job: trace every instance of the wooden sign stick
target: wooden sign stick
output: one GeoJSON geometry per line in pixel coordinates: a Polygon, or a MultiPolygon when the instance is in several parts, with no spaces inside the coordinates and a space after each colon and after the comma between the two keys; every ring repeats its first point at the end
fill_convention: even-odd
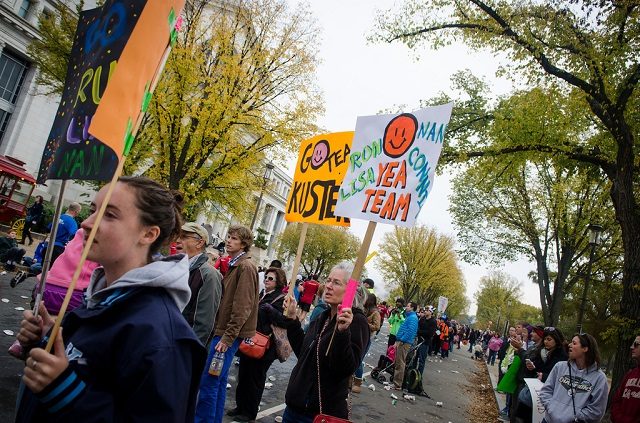
{"type": "Polygon", "coordinates": [[[78,280],[99,226],[107,207],[118,178],[121,176],[126,156],[122,156],[110,183],[104,199],[98,211],[94,224],[85,244],[81,257],[77,265],[72,279],[67,289],[66,294],[45,349],[49,353],[51,350],[67,308],[78,280]]]}
{"type": "Polygon", "coordinates": [[[368,253],[372,239],[374,233],[377,225],[377,222],[370,221],[368,224],[367,229],[358,253],[354,267],[353,273],[351,275],[351,279],[359,280],[361,276],[368,253]]]}
{"type": "MultiPolygon", "coordinates": [[[[287,295],[293,297],[293,290],[296,289],[295,284],[301,260],[301,257],[306,237],[308,227],[308,223],[304,222],[306,223],[302,223],[301,232],[296,255],[293,266],[292,273],[288,288],[287,295]]],[[[285,310],[284,316],[289,318],[287,310],[285,310]]]]}
{"type": "MultiPolygon", "coordinates": [[[[374,232],[378,222],[369,221],[366,232],[359,250],[354,267],[354,269],[350,277],[352,279],[359,280],[361,276],[368,253],[374,232]]],[[[328,347],[326,351],[326,356],[328,356],[337,328],[337,321],[336,323],[328,347]]],[[[348,306],[351,308],[352,304],[348,306]]]]}
{"type": "Polygon", "coordinates": [[[36,296],[33,309],[33,314],[37,316],[39,307],[41,302],[46,285],[46,281],[49,269],[51,266],[51,261],[53,253],[55,241],[57,234],[64,196],[66,188],[67,180],[62,180],[58,195],[56,207],[52,222],[52,228],[49,235],[47,247],[44,259],[42,263],[42,267],[40,275],[40,279],[35,288],[36,296]]]}

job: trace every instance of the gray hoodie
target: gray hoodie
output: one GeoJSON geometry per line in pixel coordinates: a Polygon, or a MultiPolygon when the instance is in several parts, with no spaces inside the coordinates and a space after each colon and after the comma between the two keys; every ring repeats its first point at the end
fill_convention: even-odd
{"type": "Polygon", "coordinates": [[[545,418],[548,423],[569,423],[574,421],[574,402],[575,404],[575,419],[589,423],[600,421],[606,410],[608,390],[607,380],[605,374],[599,370],[596,363],[587,368],[580,370],[573,361],[561,361],[556,364],[551,371],[546,382],[539,393],[539,398],[546,411],[545,418]],[[569,371],[571,365],[571,378],[569,371]],[[572,392],[574,393],[572,402],[572,392]]]}
{"type": "Polygon", "coordinates": [[[95,307],[115,291],[120,288],[143,287],[157,287],[165,289],[174,301],[181,312],[188,303],[191,295],[191,291],[188,284],[189,270],[189,261],[186,255],[180,254],[178,255],[170,256],[148,264],[142,267],[133,269],[127,272],[107,288],[104,274],[104,269],[100,267],[94,270],[91,280],[86,292],[87,306],[90,309],[95,307]]]}

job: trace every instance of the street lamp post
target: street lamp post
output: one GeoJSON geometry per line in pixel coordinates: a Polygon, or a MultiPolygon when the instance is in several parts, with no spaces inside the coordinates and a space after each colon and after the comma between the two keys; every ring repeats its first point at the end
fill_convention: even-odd
{"type": "Polygon", "coordinates": [[[587,229],[589,233],[589,244],[591,248],[588,265],[587,273],[585,279],[584,287],[579,312],[577,326],[577,332],[582,333],[584,315],[586,303],[586,299],[591,277],[592,265],[595,253],[595,249],[601,242],[601,238],[602,226],[595,224],[590,224],[587,229]]]}
{"type": "Polygon", "coordinates": [[[504,337],[507,332],[510,321],[509,317],[512,303],[511,299],[507,300],[507,311],[505,314],[505,324],[504,328],[502,332],[502,333],[504,337]]]}
{"type": "Polygon", "coordinates": [[[262,200],[265,189],[268,182],[271,176],[272,171],[275,166],[271,161],[266,164],[265,172],[263,176],[263,183],[260,192],[256,207],[251,223],[250,228],[253,233],[254,227],[262,200]]]}

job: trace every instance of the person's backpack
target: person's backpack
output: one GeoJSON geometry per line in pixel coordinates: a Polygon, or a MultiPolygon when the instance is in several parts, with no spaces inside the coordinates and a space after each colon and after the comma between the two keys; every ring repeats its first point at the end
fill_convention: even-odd
{"type": "Polygon", "coordinates": [[[422,393],[422,376],[417,369],[413,368],[408,370],[405,376],[405,382],[406,388],[409,393],[418,394],[422,393]]]}

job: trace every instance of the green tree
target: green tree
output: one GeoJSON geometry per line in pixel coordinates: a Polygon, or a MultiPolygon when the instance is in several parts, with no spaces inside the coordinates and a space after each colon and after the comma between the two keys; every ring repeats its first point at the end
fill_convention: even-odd
{"type": "MultiPolygon", "coordinates": [[[[567,334],[571,334],[575,329],[587,276],[590,277],[590,284],[587,293],[583,330],[591,334],[597,339],[601,354],[608,371],[614,358],[616,347],[617,330],[623,322],[620,317],[620,310],[622,290],[622,265],[623,257],[620,239],[611,241],[614,248],[599,247],[595,250],[600,256],[594,261],[590,276],[587,263],[571,272],[571,278],[575,280],[573,287],[569,290],[558,325],[567,334]]],[[[619,232],[615,236],[620,237],[619,232]]]]}
{"type": "Polygon", "coordinates": [[[317,130],[313,122],[322,108],[321,101],[314,84],[318,30],[309,12],[301,6],[291,10],[284,0],[246,0],[234,3],[232,8],[201,0],[189,0],[184,11],[185,24],[165,68],[163,76],[150,105],[148,119],[135,144],[126,170],[130,173],[142,173],[184,193],[186,205],[197,206],[209,201],[233,213],[248,208],[247,189],[255,188],[261,181],[262,167],[258,164],[267,151],[276,152],[292,151],[298,141],[317,130]]]}
{"type": "MultiPolygon", "coordinates": [[[[146,175],[184,193],[186,217],[191,218],[204,208],[214,205],[229,214],[242,214],[250,205],[249,192],[260,186],[262,172],[260,163],[267,154],[279,156],[294,149],[298,141],[318,131],[313,122],[323,109],[322,100],[315,84],[317,58],[318,28],[309,11],[302,6],[291,9],[284,0],[245,0],[223,5],[203,0],[188,0],[183,13],[184,21],[181,32],[170,56],[125,168],[125,173],[146,175]]],[[[55,14],[43,14],[40,20],[41,37],[30,45],[29,50],[39,69],[38,82],[44,86],[46,93],[62,93],[69,55],[82,2],[74,12],[71,1],[59,2],[55,14]]]]}
{"type": "MultiPolygon", "coordinates": [[[[589,223],[613,221],[608,211],[611,203],[607,195],[607,180],[598,169],[572,161],[529,152],[495,156],[469,164],[468,168],[454,179],[451,210],[462,247],[462,257],[470,263],[491,260],[498,263],[523,257],[536,263],[536,277],[545,325],[556,325],[567,293],[575,282],[570,276],[573,267],[582,267],[589,253],[588,238],[585,229],[589,223]]],[[[557,144],[567,143],[580,133],[580,116],[576,116],[563,97],[553,90],[539,90],[535,89],[506,98],[493,110],[493,120],[484,133],[494,145],[505,146],[525,140],[545,138],[557,144]]],[[[609,223],[609,233],[618,229],[609,223]]]]}
{"type": "MultiPolygon", "coordinates": [[[[342,261],[354,260],[360,245],[360,240],[345,228],[329,226],[309,224],[301,259],[301,264],[304,274],[325,277],[333,266],[342,261]]],[[[302,224],[290,224],[278,238],[278,255],[288,260],[295,257],[302,228],[302,224]]]]}
{"type": "Polygon", "coordinates": [[[618,333],[618,346],[613,377],[613,392],[625,370],[624,364],[629,344],[635,335],[634,331],[640,324],[640,254],[639,163],[636,141],[638,128],[638,83],[640,79],[640,62],[637,54],[640,25],[639,14],[640,5],[635,1],[553,0],[546,2],[520,2],[469,0],[457,1],[453,4],[445,0],[410,0],[394,11],[380,13],[376,39],[390,42],[398,39],[413,48],[422,40],[437,48],[459,39],[474,49],[488,49],[497,54],[507,54],[509,61],[504,70],[516,78],[523,76],[531,83],[554,81],[581,101],[593,121],[592,135],[564,145],[549,144],[543,139],[532,142],[528,140],[504,150],[487,150],[480,139],[466,141],[468,147],[456,152],[466,157],[477,157],[523,151],[543,151],[599,167],[610,181],[609,192],[622,233],[624,252],[621,309],[624,325],[618,333]]]}
{"type": "Polygon", "coordinates": [[[36,74],[36,82],[42,89],[42,94],[49,95],[53,94],[62,95],[73,41],[78,21],[78,16],[84,5],[84,1],[77,2],[68,0],[63,0],[54,3],[55,13],[45,14],[40,14],[38,29],[40,37],[34,39],[27,48],[28,53],[38,70],[36,74]]]}
{"type": "Polygon", "coordinates": [[[378,266],[382,274],[392,289],[392,296],[400,294],[407,300],[412,300],[422,305],[437,305],[439,295],[449,298],[447,313],[452,316],[465,312],[468,306],[468,301],[465,296],[465,282],[458,264],[458,259],[454,249],[454,242],[452,238],[437,233],[435,229],[431,229],[425,226],[419,225],[412,228],[403,228],[395,227],[393,231],[384,235],[378,266]]]}
{"type": "Polygon", "coordinates": [[[495,271],[486,276],[481,278],[479,282],[479,290],[474,294],[474,298],[477,305],[476,320],[478,327],[482,328],[489,327],[491,321],[491,327],[501,331],[506,321],[514,322],[516,305],[518,299],[521,295],[520,284],[515,278],[503,272],[495,271]]]}

